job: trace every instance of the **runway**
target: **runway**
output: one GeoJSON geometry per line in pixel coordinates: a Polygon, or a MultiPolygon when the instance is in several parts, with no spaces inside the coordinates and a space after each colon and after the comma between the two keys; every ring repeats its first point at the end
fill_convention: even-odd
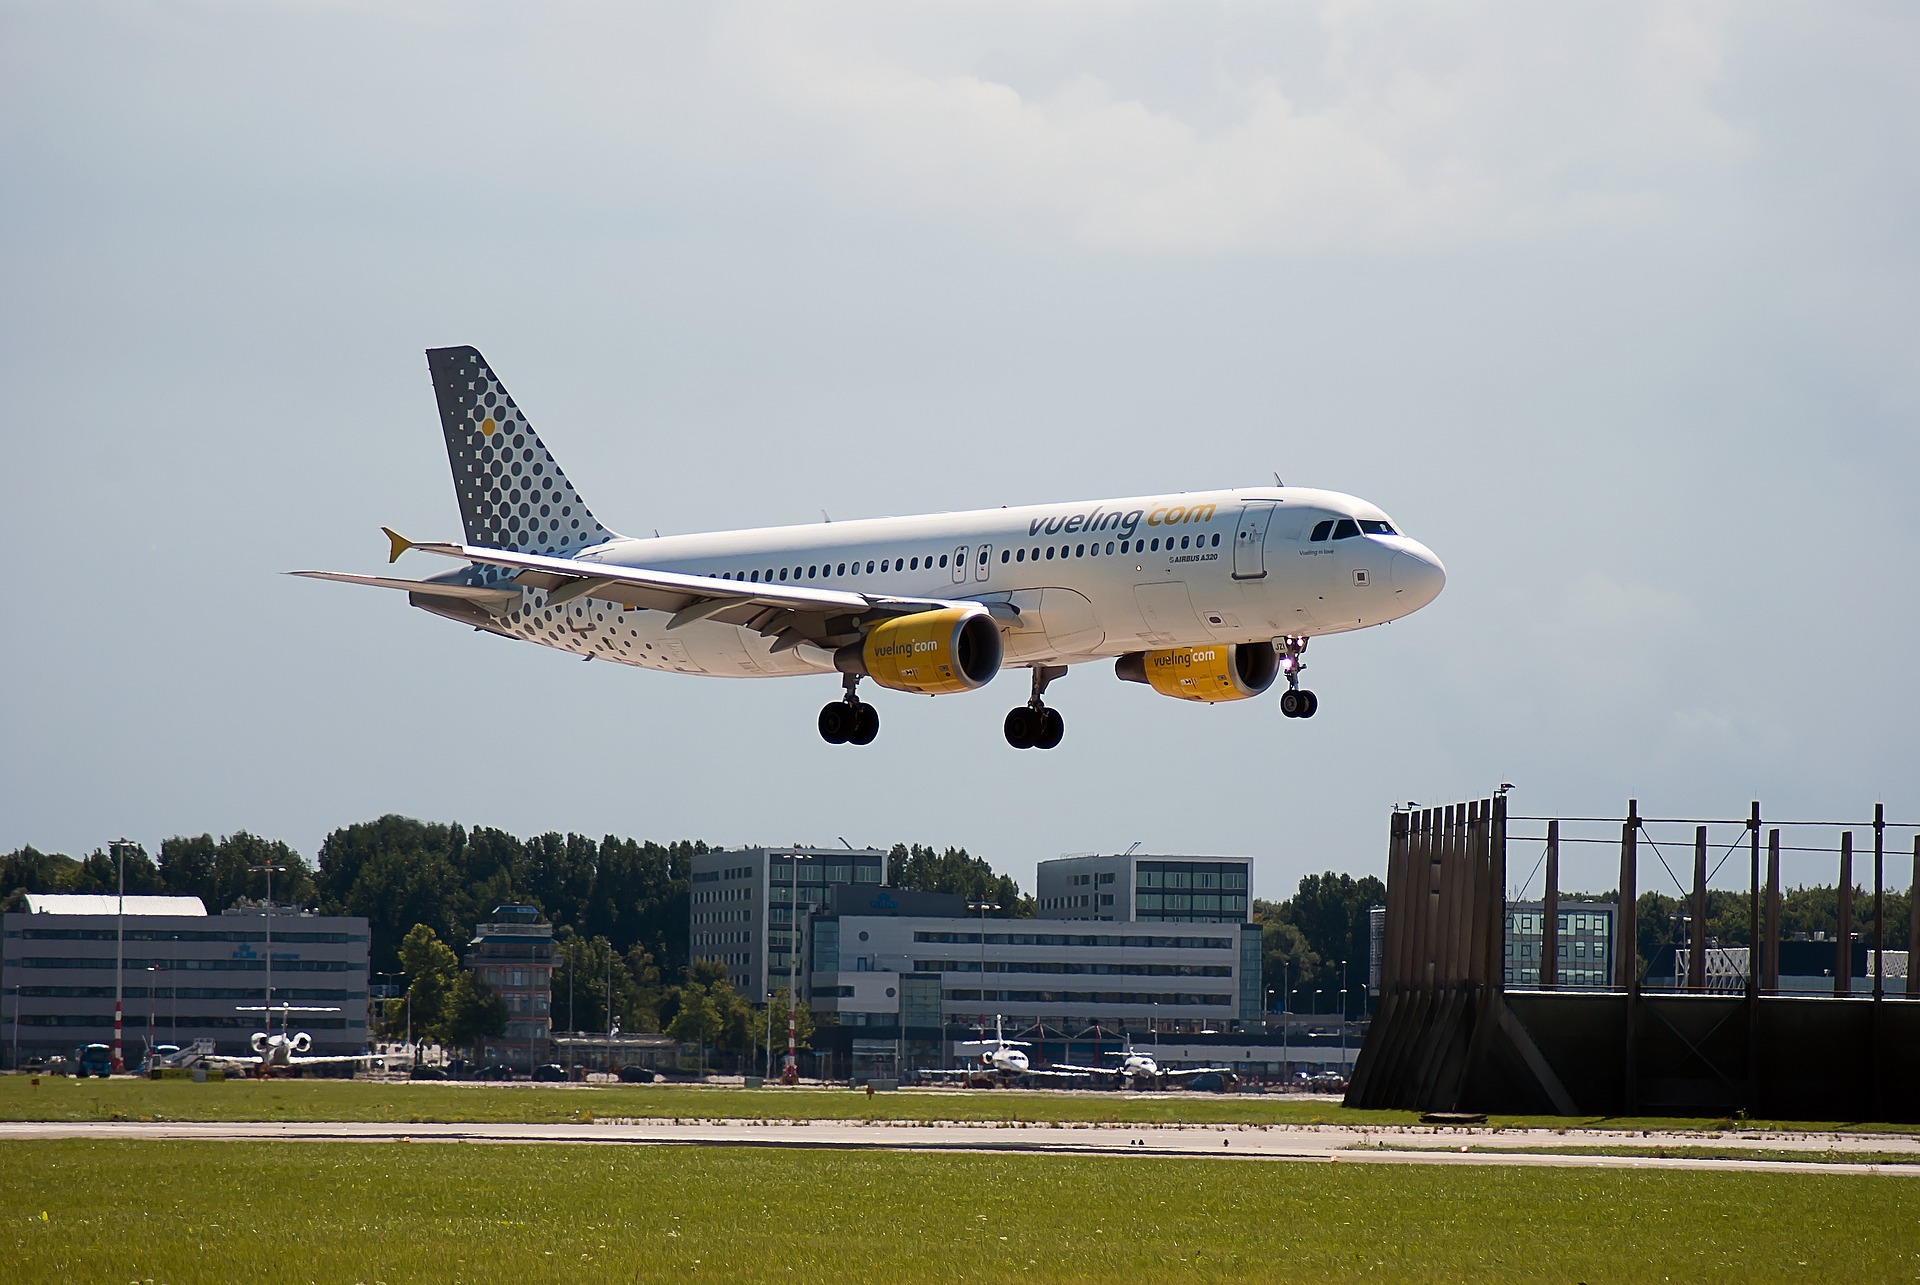
{"type": "Polygon", "coordinates": [[[1505,1165],[1565,1168],[1650,1169],[1920,1176],[1920,1138],[1901,1135],[1772,1133],[1730,1134],[1581,1131],[1570,1135],[1547,1130],[1445,1130],[1332,1126],[954,1124],[909,1122],[710,1120],[696,1121],[635,1119],[553,1124],[398,1124],[355,1122],[0,1122],[0,1141],[56,1138],[227,1141],[715,1146],[1027,1155],[1196,1158],[1375,1164],[1505,1165]],[[1462,1150],[1468,1146],[1504,1148],[1705,1146],[1767,1151],[1766,1158],[1709,1159],[1634,1155],[1576,1155],[1462,1150]],[[1916,1164],[1806,1159],[1812,1153],[1898,1153],[1916,1164]]]}

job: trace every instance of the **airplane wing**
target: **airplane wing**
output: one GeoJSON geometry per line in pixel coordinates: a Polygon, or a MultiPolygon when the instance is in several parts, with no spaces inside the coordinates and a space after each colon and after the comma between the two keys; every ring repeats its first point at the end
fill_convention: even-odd
{"type": "MultiPolygon", "coordinates": [[[[1006,624],[1018,622],[1018,610],[1009,603],[862,593],[808,585],[749,582],[448,542],[413,542],[389,530],[393,559],[408,549],[512,571],[515,584],[548,590],[548,606],[558,606],[581,597],[594,597],[633,608],[670,613],[669,630],[704,619],[742,626],[774,639],[775,652],[807,643],[830,649],[860,640],[867,625],[880,618],[955,607],[979,607],[1006,624]]],[[[307,577],[406,589],[412,592],[473,599],[487,605],[513,600],[516,591],[430,581],[411,581],[323,572],[292,572],[307,577]]]]}
{"type": "Polygon", "coordinates": [[[369,1054],[359,1055],[336,1055],[290,1056],[286,1065],[297,1067],[308,1066],[368,1063],[380,1060],[383,1055],[369,1054]]]}
{"type": "Polygon", "coordinates": [[[1053,1069],[1077,1075],[1095,1075],[1118,1076],[1122,1073],[1118,1067],[1084,1067],[1067,1064],[1054,1064],[1053,1069]]]}
{"type": "Polygon", "coordinates": [[[1158,1078],[1165,1079],[1181,1078],[1209,1074],[1233,1074],[1233,1067],[1208,1067],[1184,1068],[1176,1070],[1161,1070],[1158,1078]]]}
{"type": "Polygon", "coordinates": [[[430,596],[469,600],[491,608],[505,607],[518,600],[519,594],[514,590],[449,582],[417,581],[407,579],[310,570],[298,570],[287,573],[300,577],[395,589],[430,596]]]}
{"type": "Polygon", "coordinates": [[[218,1068],[243,1068],[250,1069],[258,1066],[263,1058],[250,1055],[235,1055],[205,1054],[200,1057],[199,1062],[218,1068]]]}

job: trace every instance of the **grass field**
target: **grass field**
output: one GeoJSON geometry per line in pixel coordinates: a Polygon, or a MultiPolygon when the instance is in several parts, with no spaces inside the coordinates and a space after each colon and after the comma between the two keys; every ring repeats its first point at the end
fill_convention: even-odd
{"type": "Polygon", "coordinates": [[[145,1280],[489,1281],[719,1279],[1290,1281],[1910,1281],[1920,1274],[1920,1227],[1911,1183],[1893,1178],[1088,1158],[748,1151],[735,1149],[161,1142],[32,1141],[0,1146],[0,1256],[10,1281],[145,1280]]]}
{"type": "MultiPolygon", "coordinates": [[[[699,1119],[726,1118],[1161,1123],[1409,1125],[1417,1121],[1412,1112],[1350,1111],[1334,1103],[1258,1095],[1061,1093],[1017,1091],[943,1091],[866,1094],[843,1089],[745,1089],[677,1086],[534,1086],[322,1080],[236,1081],[196,1084],[184,1080],[94,1079],[0,1076],[0,1120],[307,1121],[366,1121],[392,1123],[549,1123],[633,1117],[699,1119]]],[[[1598,1127],[1663,1130],[1727,1128],[1729,1121],[1534,1117],[1494,1117],[1493,1125],[1578,1129],[1598,1127]]],[[[1913,1127],[1858,1124],[1763,1126],[1756,1122],[1745,1127],[1826,1128],[1909,1132],[1913,1127]]]]}
{"type": "MultiPolygon", "coordinates": [[[[1833,1149],[1813,1151],[1757,1147],[1658,1143],[1646,1145],[1577,1145],[1503,1146],[1496,1144],[1472,1144],[1458,1148],[1465,1152],[1494,1155],[1547,1155],[1633,1157],[1645,1159],[1744,1160],[1823,1164],[1920,1166],[1920,1154],[1904,1151],[1850,1150],[1833,1149]]],[[[1373,1142],[1354,1145],[1351,1150],[1384,1151],[1414,1153],[1425,1148],[1389,1142],[1373,1142]]]]}

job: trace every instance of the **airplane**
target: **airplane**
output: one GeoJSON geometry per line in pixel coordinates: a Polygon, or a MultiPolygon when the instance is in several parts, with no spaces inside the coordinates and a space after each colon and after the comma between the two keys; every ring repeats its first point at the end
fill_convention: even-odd
{"type": "Polygon", "coordinates": [[[1023,1049],[1031,1046],[1029,1042],[1006,1039],[1004,1034],[1002,1017],[996,1016],[994,1039],[959,1041],[955,1046],[958,1051],[979,1050],[978,1063],[956,1068],[921,1070],[918,1075],[940,1078],[960,1078],[971,1084],[978,1079],[1003,1087],[1013,1080],[1026,1077],[1075,1078],[1075,1074],[1063,1070],[1034,1068],[1023,1049]]]}
{"type": "Polygon", "coordinates": [[[1162,1068],[1151,1054],[1135,1049],[1128,1035],[1118,1066],[1098,1067],[1080,1067],[1058,1064],[1056,1070],[1077,1074],[1117,1077],[1135,1090],[1145,1087],[1161,1088],[1168,1079],[1183,1079],[1208,1074],[1232,1075],[1232,1067],[1202,1067],[1173,1070],[1162,1068]]]}
{"type": "Polygon", "coordinates": [[[1006,668],[1030,670],[1030,697],[1006,715],[1002,731],[1011,747],[1052,749],[1063,741],[1064,717],[1043,698],[1072,665],[1111,661],[1116,676],[1167,697],[1209,704],[1256,698],[1284,678],[1279,712],[1290,718],[1313,718],[1319,699],[1300,683],[1310,639],[1397,621],[1436,599],[1446,580],[1441,560],[1370,502],[1338,492],[1280,485],[645,538],[620,536],[597,520],[482,354],[464,345],[426,352],[463,523],[464,541],[415,541],[386,528],[390,565],[410,550],[466,564],[423,580],[305,569],[292,575],[405,591],[411,606],[492,634],[646,669],[728,678],[838,675],[843,695],[820,710],[817,731],[830,744],[870,745],[880,731],[878,711],[858,694],[863,678],[884,689],[933,696],[979,690],[1006,668]]]}
{"type": "Polygon", "coordinates": [[[267,1016],[267,1026],[271,1028],[271,1017],[276,1011],[282,1018],[282,1032],[255,1031],[250,1038],[255,1056],[226,1055],[200,1051],[198,1061],[218,1068],[244,1071],[264,1079],[277,1071],[289,1072],[309,1067],[370,1063],[381,1060],[376,1054],[306,1056],[313,1045],[311,1036],[306,1030],[288,1033],[285,1029],[289,1015],[295,1013],[338,1012],[338,1007],[310,1007],[283,1004],[270,1007],[258,1005],[235,1007],[237,1012],[264,1012],[267,1016]]]}

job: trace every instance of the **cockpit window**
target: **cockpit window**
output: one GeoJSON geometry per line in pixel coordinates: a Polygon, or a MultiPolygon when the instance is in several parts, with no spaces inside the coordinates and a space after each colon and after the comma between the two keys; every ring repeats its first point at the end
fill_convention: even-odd
{"type": "Polygon", "coordinates": [[[1331,518],[1320,522],[1313,528],[1310,538],[1311,542],[1322,542],[1328,539],[1335,523],[1331,518]]]}
{"type": "Polygon", "coordinates": [[[1394,535],[1398,534],[1389,522],[1382,520],[1371,520],[1363,519],[1359,521],[1359,526],[1362,533],[1368,535],[1394,535]]]}
{"type": "Polygon", "coordinates": [[[1340,540],[1357,537],[1360,533],[1359,525],[1352,519],[1340,519],[1335,526],[1332,536],[1333,540],[1340,540]]]}

